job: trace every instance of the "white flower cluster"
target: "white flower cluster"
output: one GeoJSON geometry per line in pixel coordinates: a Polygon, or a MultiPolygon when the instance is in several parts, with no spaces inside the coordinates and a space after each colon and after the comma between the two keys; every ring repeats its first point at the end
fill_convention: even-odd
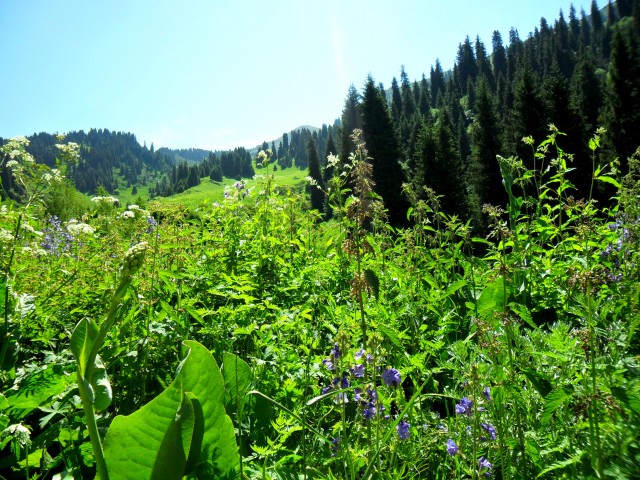
{"type": "Polygon", "coordinates": [[[0,228],[0,242],[9,242],[13,241],[13,234],[9,231],[5,229],[0,228]]]}
{"type": "Polygon", "coordinates": [[[146,210],[135,204],[130,204],[127,208],[121,215],[121,218],[135,218],[144,217],[146,218],[150,216],[150,213],[146,210]]]}
{"type": "Polygon", "coordinates": [[[330,167],[334,167],[339,164],[339,157],[336,156],[332,154],[329,154],[327,158],[327,165],[330,167]]]}
{"type": "Polygon", "coordinates": [[[61,173],[58,169],[51,169],[50,171],[43,174],[42,176],[43,180],[49,184],[53,182],[58,182],[62,180],[64,178],[61,173]]]}
{"type": "Polygon", "coordinates": [[[91,198],[92,202],[100,204],[100,203],[107,204],[118,204],[119,202],[120,201],[116,198],[111,196],[95,196],[91,198]]]}
{"type": "Polygon", "coordinates": [[[83,234],[92,234],[96,231],[93,227],[83,222],[79,221],[75,219],[70,219],[67,223],[66,227],[68,232],[73,235],[76,236],[83,234]]]}
{"type": "Polygon", "coordinates": [[[44,235],[43,232],[37,230],[29,224],[28,223],[24,223],[22,226],[23,229],[37,236],[42,236],[44,235]]]}

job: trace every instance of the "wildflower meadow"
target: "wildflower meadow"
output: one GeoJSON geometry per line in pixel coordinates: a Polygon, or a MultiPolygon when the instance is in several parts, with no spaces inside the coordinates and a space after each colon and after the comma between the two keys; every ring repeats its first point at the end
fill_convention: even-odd
{"type": "Polygon", "coordinates": [[[260,152],[261,175],[229,187],[222,202],[206,202],[196,209],[152,201],[123,205],[107,194],[91,197],[82,208],[64,202],[65,166],[77,160],[77,145],[61,143],[58,169],[45,167],[27,153],[25,139],[13,139],[1,147],[0,160],[10,169],[23,198],[0,206],[0,336],[0,478],[53,479],[417,479],[640,478],[640,342],[636,331],[640,320],[640,155],[631,156],[627,175],[599,162],[600,136],[590,139],[591,158],[573,158],[558,147],[563,135],[553,128],[547,138],[531,144],[530,158],[499,158],[508,205],[484,205],[485,226],[445,214],[435,194],[413,202],[407,215],[412,227],[397,229],[388,224],[384,205],[374,193],[370,159],[360,135],[354,134],[355,150],[346,163],[330,155],[331,177],[323,187],[332,211],[331,219],[309,208],[308,193],[278,186],[278,174],[270,169],[271,152],[260,152]],[[609,204],[576,197],[567,175],[574,168],[592,171],[592,191],[611,192],[609,204]]]}

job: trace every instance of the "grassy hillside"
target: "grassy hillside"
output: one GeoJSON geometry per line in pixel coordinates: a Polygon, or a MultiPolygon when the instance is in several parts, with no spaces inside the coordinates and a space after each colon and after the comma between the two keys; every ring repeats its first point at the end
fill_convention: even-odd
{"type": "MultiPolygon", "coordinates": [[[[160,197],[153,199],[164,205],[181,205],[189,209],[199,207],[224,200],[224,194],[225,188],[233,188],[238,180],[226,178],[221,182],[216,182],[206,177],[201,179],[201,184],[186,191],[169,197],[160,197]]],[[[265,175],[270,174],[274,175],[275,184],[278,186],[298,190],[304,188],[305,180],[307,172],[294,167],[274,171],[269,168],[268,174],[266,169],[256,169],[256,177],[253,179],[243,179],[245,187],[249,191],[249,195],[253,192],[258,183],[265,175]]]]}

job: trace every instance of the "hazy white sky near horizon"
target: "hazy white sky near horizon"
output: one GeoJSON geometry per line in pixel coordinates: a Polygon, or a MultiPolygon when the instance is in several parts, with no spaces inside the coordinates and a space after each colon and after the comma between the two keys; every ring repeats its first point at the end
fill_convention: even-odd
{"type": "MultiPolygon", "coordinates": [[[[350,83],[360,90],[368,74],[388,87],[404,65],[410,80],[419,79],[439,59],[445,70],[453,67],[458,46],[468,35],[473,42],[478,34],[490,54],[492,31],[499,30],[506,46],[512,25],[524,40],[544,16],[552,26],[562,9],[567,22],[571,0],[402,0],[390,1],[368,0],[183,0],[113,0],[106,2],[79,0],[0,0],[0,137],[104,128],[135,133],[139,142],[154,143],[155,147],[222,149],[244,146],[251,147],[278,137],[298,126],[330,124],[340,115],[350,83]]],[[[582,8],[589,14],[591,0],[573,1],[579,17],[582,8]]]]}

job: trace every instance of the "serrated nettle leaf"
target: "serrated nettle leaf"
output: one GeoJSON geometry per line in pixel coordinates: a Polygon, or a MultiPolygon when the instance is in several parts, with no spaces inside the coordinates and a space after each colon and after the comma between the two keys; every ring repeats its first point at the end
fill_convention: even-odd
{"type": "Polygon", "coordinates": [[[572,397],[574,392],[572,388],[566,386],[556,389],[549,393],[545,399],[545,404],[541,418],[541,422],[545,425],[549,423],[552,417],[553,413],[572,397]]]}

